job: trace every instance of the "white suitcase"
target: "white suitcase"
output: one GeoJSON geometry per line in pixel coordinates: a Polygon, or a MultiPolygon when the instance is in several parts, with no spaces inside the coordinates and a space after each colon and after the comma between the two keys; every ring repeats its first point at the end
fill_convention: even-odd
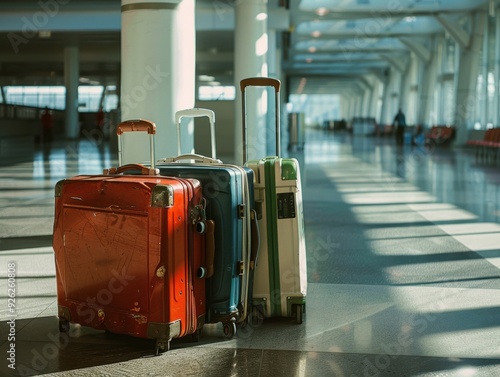
{"type": "Polygon", "coordinates": [[[280,81],[275,79],[258,77],[241,80],[243,122],[244,154],[243,158],[246,166],[254,170],[254,196],[260,234],[260,244],[259,255],[254,272],[253,305],[258,314],[268,317],[295,317],[298,324],[302,322],[306,303],[307,283],[306,250],[304,228],[302,195],[299,164],[295,158],[280,158],[279,95],[280,81]],[[245,90],[246,86],[273,86],[276,94],[276,156],[267,157],[259,160],[247,161],[245,105],[245,90]]]}

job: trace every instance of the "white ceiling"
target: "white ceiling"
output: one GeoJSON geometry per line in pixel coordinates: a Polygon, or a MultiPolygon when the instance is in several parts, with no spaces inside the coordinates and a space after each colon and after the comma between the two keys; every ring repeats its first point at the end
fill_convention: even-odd
{"type": "Polygon", "coordinates": [[[381,75],[396,61],[405,61],[411,50],[411,46],[418,45],[428,50],[432,48],[430,42],[434,34],[445,33],[444,21],[466,31],[472,12],[476,10],[489,11],[491,5],[498,6],[498,1],[486,0],[302,0],[297,2],[291,1],[290,17],[293,30],[290,42],[289,59],[284,66],[289,75],[293,76],[290,91],[306,93],[328,92],[343,93],[347,90],[355,90],[364,83],[367,75],[381,75]]]}
{"type": "MultiPolygon", "coordinates": [[[[315,93],[338,93],[365,85],[367,75],[381,75],[396,61],[404,61],[414,45],[420,46],[422,53],[429,53],[431,37],[438,33],[445,33],[445,28],[456,28],[459,38],[467,28],[471,13],[476,10],[489,11],[492,6],[496,9],[500,0],[269,0],[269,25],[279,32],[278,40],[283,50],[283,70],[290,79],[290,92],[315,93]]],[[[50,84],[63,81],[62,47],[70,41],[79,43],[81,51],[81,74],[100,82],[117,83],[120,75],[120,0],[83,1],[75,0],[60,6],[56,16],[50,18],[47,26],[51,31],[51,38],[32,37],[15,51],[9,38],[9,31],[22,26],[23,17],[28,19],[41,10],[37,0],[18,0],[14,1],[0,1],[0,84],[50,84]]],[[[211,75],[224,84],[233,84],[234,8],[236,0],[196,0],[197,48],[197,74],[211,75]],[[224,18],[220,17],[220,6],[224,6],[224,18]]],[[[447,30],[448,34],[454,36],[453,30],[447,30]]]]}

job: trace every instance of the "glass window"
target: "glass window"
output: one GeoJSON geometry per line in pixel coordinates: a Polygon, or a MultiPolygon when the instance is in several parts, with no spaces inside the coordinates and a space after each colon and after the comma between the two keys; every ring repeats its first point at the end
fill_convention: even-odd
{"type": "Polygon", "coordinates": [[[309,125],[322,125],[324,121],[339,120],[346,117],[348,115],[342,113],[340,103],[340,96],[332,94],[333,95],[323,94],[292,94],[290,97],[290,102],[287,108],[289,112],[298,112],[306,114],[305,123],[309,125]]]}
{"type": "Polygon", "coordinates": [[[79,112],[97,112],[100,106],[104,88],[103,86],[79,86],[78,91],[78,99],[79,109],[78,107],[79,112]]]}
{"type": "MultiPolygon", "coordinates": [[[[4,86],[5,100],[6,104],[43,108],[47,106],[52,109],[61,110],[65,110],[66,94],[66,88],[62,86],[4,86]]],[[[97,112],[101,103],[104,90],[104,86],[79,86],[78,91],[79,112],[97,112]]],[[[108,111],[116,109],[118,102],[118,97],[116,93],[116,87],[110,86],[106,88],[109,98],[104,98],[105,110],[108,111]]]]}
{"type": "Polygon", "coordinates": [[[7,86],[4,89],[6,104],[36,107],[42,108],[46,106],[53,109],[65,109],[65,86],[7,86]]]}
{"type": "Polygon", "coordinates": [[[119,101],[119,97],[117,93],[117,89],[116,86],[112,85],[108,85],[105,89],[105,94],[103,102],[103,109],[105,112],[109,112],[117,109],[118,107],[119,101]]]}
{"type": "Polygon", "coordinates": [[[199,87],[198,94],[198,100],[235,100],[235,86],[208,86],[204,85],[199,87]]]}

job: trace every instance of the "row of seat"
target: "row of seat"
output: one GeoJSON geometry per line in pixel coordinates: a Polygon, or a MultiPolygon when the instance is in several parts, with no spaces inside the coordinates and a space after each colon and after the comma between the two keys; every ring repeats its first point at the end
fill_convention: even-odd
{"type": "Polygon", "coordinates": [[[472,146],[476,148],[476,156],[484,158],[496,158],[497,150],[500,149],[500,128],[491,128],[486,131],[482,140],[468,140],[466,145],[472,146]]]}
{"type": "Polygon", "coordinates": [[[426,134],[426,144],[436,144],[442,145],[447,144],[453,140],[455,133],[455,127],[446,125],[436,125],[431,127],[431,128],[426,134]]]}

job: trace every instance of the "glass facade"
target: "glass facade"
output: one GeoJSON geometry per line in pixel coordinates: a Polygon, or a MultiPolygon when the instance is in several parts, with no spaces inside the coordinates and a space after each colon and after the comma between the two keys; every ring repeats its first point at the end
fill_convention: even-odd
{"type": "MultiPolygon", "coordinates": [[[[64,86],[6,86],[2,88],[4,96],[0,97],[1,102],[4,102],[10,105],[14,105],[43,108],[48,107],[55,110],[65,110],[65,99],[66,91],[64,86]]],[[[117,109],[118,103],[118,97],[116,93],[116,87],[112,86],[105,87],[103,86],[79,86],[78,95],[79,112],[97,112],[102,102],[104,111],[108,112],[117,109]]]]}

